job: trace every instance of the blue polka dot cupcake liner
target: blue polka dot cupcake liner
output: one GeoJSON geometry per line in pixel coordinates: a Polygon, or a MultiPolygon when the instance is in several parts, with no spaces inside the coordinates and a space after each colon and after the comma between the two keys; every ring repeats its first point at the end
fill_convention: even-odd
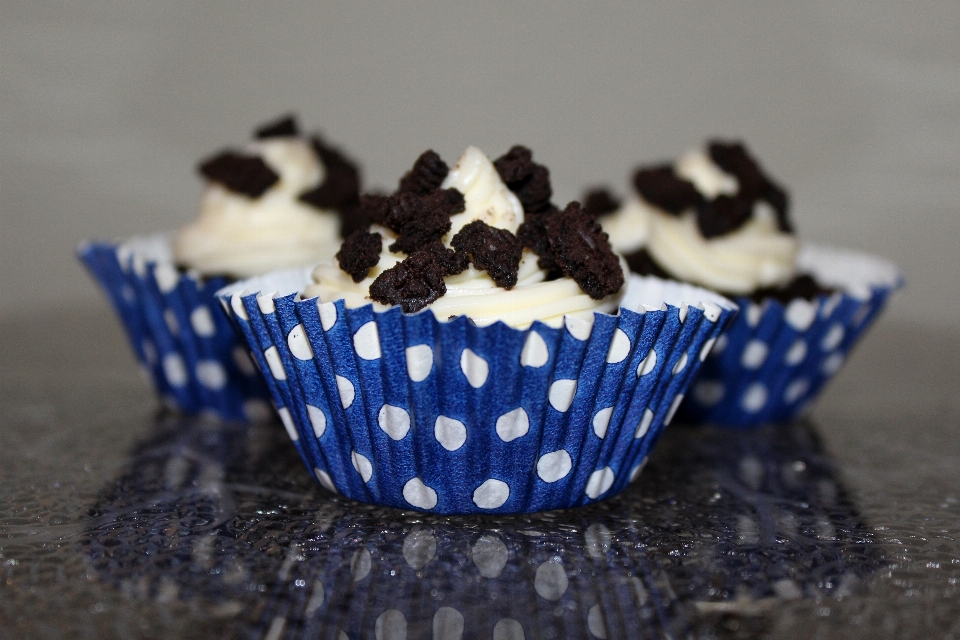
{"type": "Polygon", "coordinates": [[[894,264],[878,257],[841,249],[805,245],[798,259],[799,272],[812,274],[821,284],[836,290],[833,294],[819,296],[811,300],[795,299],[786,304],[771,299],[759,304],[745,298],[736,299],[741,311],[725,334],[718,337],[679,413],[681,420],[739,427],[748,427],[793,420],[805,412],[826,384],[841,368],[853,347],[880,313],[893,293],[903,285],[903,276],[894,264]]]}
{"type": "Polygon", "coordinates": [[[306,465],[324,487],[358,501],[437,513],[519,513],[580,506],[614,495],[627,486],[676,410],[706,353],[705,346],[717,337],[735,312],[733,303],[709,291],[653,278],[632,277],[625,304],[618,315],[594,314],[592,322],[567,317],[560,329],[538,322],[521,331],[500,322],[480,327],[463,315],[441,323],[430,310],[406,316],[397,307],[379,313],[370,305],[348,310],[342,301],[301,300],[296,293],[309,283],[309,269],[244,280],[218,293],[258,361],[280,416],[306,465]]]}
{"type": "Polygon", "coordinates": [[[77,248],[78,257],[105,291],[126,331],[135,355],[165,406],[190,414],[201,414],[225,421],[268,420],[272,415],[268,391],[248,354],[244,343],[236,334],[228,319],[218,310],[216,291],[229,283],[225,278],[200,279],[197,275],[180,271],[173,264],[167,234],[134,238],[120,242],[88,242],[77,248]]]}

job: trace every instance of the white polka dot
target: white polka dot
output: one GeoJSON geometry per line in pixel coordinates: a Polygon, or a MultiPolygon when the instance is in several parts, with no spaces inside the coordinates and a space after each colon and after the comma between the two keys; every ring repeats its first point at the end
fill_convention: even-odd
{"type": "Polygon", "coordinates": [[[472,558],[482,577],[490,579],[499,577],[509,558],[508,550],[504,543],[495,535],[489,534],[480,537],[471,549],[472,558]]]}
{"type": "Polygon", "coordinates": [[[528,334],[521,352],[520,361],[522,366],[537,368],[544,366],[548,361],[549,357],[549,353],[547,345],[543,338],[538,332],[531,330],[528,334]]]}
{"type": "Polygon", "coordinates": [[[227,384],[227,373],[219,362],[212,360],[202,360],[197,363],[195,371],[196,377],[200,384],[208,389],[216,391],[221,389],[227,384]]]}
{"type": "Polygon", "coordinates": [[[446,450],[450,451],[454,451],[462,447],[465,442],[467,435],[467,431],[465,426],[462,422],[446,416],[440,415],[435,422],[435,437],[446,450]]]}
{"type": "Polygon", "coordinates": [[[606,361],[611,364],[618,363],[622,361],[629,355],[631,346],[629,338],[623,330],[617,328],[614,332],[608,352],[606,361]]]}
{"type": "Polygon", "coordinates": [[[373,470],[372,464],[369,459],[353,450],[351,454],[351,460],[354,468],[360,475],[364,483],[368,483],[372,476],[373,470]]]}
{"type": "Polygon", "coordinates": [[[756,327],[762,317],[763,309],[760,305],[749,303],[744,316],[746,321],[750,327],[756,327]]]}
{"type": "Polygon", "coordinates": [[[179,279],[179,273],[173,265],[166,263],[159,263],[155,266],[154,275],[159,290],[163,293],[168,293],[174,290],[177,286],[179,279]]]}
{"type": "Polygon", "coordinates": [[[292,441],[297,441],[300,439],[291,415],[289,409],[285,408],[279,408],[277,411],[283,425],[292,441]]]}
{"type": "Polygon", "coordinates": [[[404,499],[413,506],[427,510],[434,508],[437,503],[437,494],[435,490],[427,486],[418,478],[414,477],[405,484],[402,491],[404,499]]]}
{"type": "Polygon", "coordinates": [[[711,322],[716,322],[720,317],[722,315],[723,309],[719,306],[709,302],[703,302],[702,306],[704,313],[704,317],[711,322]]]}
{"type": "Polygon", "coordinates": [[[572,460],[569,454],[566,450],[561,449],[542,455],[537,463],[537,473],[541,480],[548,483],[553,483],[567,476],[570,472],[572,468],[572,460]]]}
{"type": "Polygon", "coordinates": [[[695,401],[700,405],[709,407],[718,404],[723,398],[725,394],[725,388],[721,381],[713,380],[700,380],[693,386],[693,396],[695,401]]]}
{"type": "Polygon", "coordinates": [[[414,526],[404,539],[402,549],[402,554],[407,564],[416,571],[418,571],[428,564],[435,556],[437,549],[437,541],[428,528],[418,526],[414,526]]]}
{"type": "Polygon", "coordinates": [[[639,364],[637,368],[637,373],[638,377],[646,375],[653,371],[657,363],[657,354],[652,348],[643,360],[639,364]]]}
{"type": "Polygon", "coordinates": [[[682,303],[678,309],[678,317],[680,322],[683,323],[687,316],[688,310],[688,306],[686,303],[682,303]]]}
{"type": "Polygon", "coordinates": [[[496,425],[496,431],[501,440],[505,442],[509,442],[527,434],[529,430],[529,418],[524,409],[521,407],[500,416],[497,420],[496,425]]]}
{"type": "Polygon", "coordinates": [[[247,400],[242,403],[243,412],[247,419],[252,422],[264,422],[273,417],[273,411],[269,404],[263,400],[254,398],[247,400]]]}
{"type": "Polygon", "coordinates": [[[176,336],[179,332],[179,324],[176,315],[172,309],[166,309],[163,314],[164,321],[171,334],[176,336]]]}
{"type": "Polygon", "coordinates": [[[353,342],[356,353],[361,359],[368,360],[375,360],[381,358],[381,350],[377,326],[375,322],[371,321],[360,327],[353,337],[353,342]]]}
{"type": "Polygon", "coordinates": [[[718,338],[714,337],[707,340],[703,345],[699,353],[699,358],[701,362],[705,361],[705,360],[710,353],[716,343],[717,339],[718,338]]]}
{"type": "Polygon", "coordinates": [[[285,380],[287,377],[283,367],[277,347],[271,346],[263,353],[269,367],[271,375],[278,380],[285,380]]]}
{"type": "Polygon", "coordinates": [[[275,308],[274,299],[275,293],[265,293],[257,295],[256,300],[260,311],[264,314],[271,314],[275,312],[275,308]]]}
{"type": "Polygon", "coordinates": [[[314,357],[314,353],[310,344],[307,338],[305,329],[302,324],[297,324],[289,333],[287,337],[288,346],[293,356],[299,360],[306,361],[310,360],[314,357]]]}
{"type": "Polygon", "coordinates": [[[306,405],[308,416],[314,431],[316,438],[320,438],[325,433],[327,419],[325,414],[320,408],[310,405],[306,405]]]}
{"type": "Polygon", "coordinates": [[[133,254],[131,260],[131,265],[133,269],[137,276],[142,279],[146,277],[146,262],[142,256],[138,254],[133,254]]]}
{"type": "Polygon", "coordinates": [[[686,366],[688,362],[688,356],[686,352],[682,352],[680,359],[676,363],[672,371],[672,374],[675,375],[681,372],[686,366]]]}
{"type": "Polygon", "coordinates": [[[678,394],[673,400],[671,405],[665,417],[663,422],[664,426],[668,426],[671,422],[684,398],[684,394],[678,394]]]}
{"type": "Polygon", "coordinates": [[[716,356],[723,352],[726,348],[729,343],[729,339],[726,334],[722,334],[716,338],[716,342],[714,343],[714,347],[710,350],[710,354],[716,356]]]}
{"type": "Polygon", "coordinates": [[[592,422],[595,435],[599,438],[604,438],[606,433],[613,410],[613,407],[607,407],[597,412],[592,422]]]}
{"type": "Polygon", "coordinates": [[[434,357],[432,348],[426,344],[421,344],[406,348],[405,352],[408,375],[412,381],[417,382],[423,381],[429,376],[433,366],[434,357]]]}
{"type": "Polygon", "coordinates": [[[525,640],[525,635],[522,625],[516,620],[509,618],[502,618],[495,624],[493,632],[493,640],[525,640]]]}
{"type": "Polygon", "coordinates": [[[611,487],[614,481],[615,477],[613,470],[609,466],[593,472],[590,476],[587,483],[585,491],[586,495],[591,499],[595,499],[607,492],[611,487]]]}
{"type": "Polygon", "coordinates": [[[589,609],[587,622],[589,632],[595,637],[601,640],[607,640],[607,634],[605,620],[601,608],[599,604],[595,604],[589,609]]]}
{"type": "Polygon", "coordinates": [[[368,576],[372,567],[372,557],[370,551],[365,548],[359,548],[351,558],[350,569],[354,583],[361,581],[368,576]]]}
{"type": "Polygon", "coordinates": [[[198,306],[190,315],[191,326],[196,334],[202,337],[212,337],[215,333],[215,325],[208,306],[198,306]]]}
{"type": "Polygon", "coordinates": [[[808,379],[801,378],[791,382],[786,388],[784,394],[784,400],[788,403],[793,403],[796,401],[808,391],[810,385],[808,379]]]}
{"type": "Polygon", "coordinates": [[[375,625],[375,636],[376,640],[406,640],[407,636],[407,623],[405,617],[399,610],[393,609],[389,609],[380,615],[377,619],[375,625]]]}
{"type": "Polygon", "coordinates": [[[350,380],[344,377],[337,375],[336,378],[336,382],[338,390],[338,394],[340,398],[342,407],[346,409],[352,405],[355,398],[355,390],[354,386],[350,380]]]}
{"type": "Polygon", "coordinates": [[[442,607],[434,614],[433,621],[433,640],[461,640],[464,630],[464,618],[457,610],[451,607],[442,607]]]}
{"type": "Polygon", "coordinates": [[[762,365],[766,358],[769,350],[768,346],[764,342],[754,339],[748,342],[741,355],[740,363],[744,368],[752,370],[758,369],[762,365]]]}
{"type": "Polygon", "coordinates": [[[256,374],[256,369],[252,360],[244,348],[238,345],[233,348],[232,355],[233,361],[242,374],[249,376],[256,374]]]}
{"type": "Polygon", "coordinates": [[[843,298],[842,294],[838,292],[833,294],[825,301],[821,310],[821,317],[825,318],[830,317],[839,305],[843,298]]]}
{"type": "Polygon", "coordinates": [[[242,303],[241,294],[237,293],[231,297],[231,306],[236,316],[241,319],[245,320],[249,320],[246,310],[242,303]]]}
{"type": "Polygon", "coordinates": [[[635,432],[634,438],[639,438],[644,436],[648,431],[654,417],[654,413],[648,406],[645,410],[635,432]]]}
{"type": "Polygon", "coordinates": [[[742,397],[741,401],[741,405],[744,410],[750,413],[757,413],[763,408],[767,400],[768,392],[765,386],[760,382],[754,382],[747,388],[742,397]]]}
{"type": "Polygon", "coordinates": [[[157,352],[153,343],[149,340],[144,340],[141,345],[146,363],[153,367],[157,360],[157,352]]]}
{"type": "Polygon", "coordinates": [[[378,416],[378,423],[381,429],[392,439],[398,441],[404,438],[407,434],[410,428],[410,417],[408,412],[403,408],[385,404],[380,410],[378,416]]]}
{"type": "Polygon", "coordinates": [[[646,464],[648,460],[646,456],[643,460],[632,469],[629,478],[629,482],[634,482],[638,478],[646,464]]]}
{"type": "Polygon", "coordinates": [[[480,509],[494,509],[503,505],[509,497],[510,493],[509,487],[505,482],[495,479],[488,479],[473,492],[473,501],[480,509]]]}
{"type": "Polygon", "coordinates": [[[489,371],[489,366],[486,360],[479,356],[469,349],[465,349],[461,355],[460,362],[460,366],[470,385],[474,388],[479,388],[483,386],[487,379],[489,371]]]}
{"type": "Polygon", "coordinates": [[[324,471],[318,468],[315,468],[315,473],[322,486],[333,493],[338,493],[336,488],[330,476],[324,471]]]}
{"type": "Polygon", "coordinates": [[[844,363],[844,355],[840,353],[833,353],[824,360],[821,366],[821,371],[826,375],[831,376],[838,372],[844,363]]]}
{"type": "Polygon", "coordinates": [[[164,356],[162,364],[164,375],[168,383],[174,387],[182,387],[186,385],[188,381],[188,373],[183,361],[179,354],[172,353],[164,356]]]}
{"type": "Polygon", "coordinates": [[[798,338],[791,346],[785,356],[785,362],[789,365],[796,365],[803,361],[807,353],[807,343],[802,339],[798,338]]]}
{"type": "Polygon", "coordinates": [[[562,597],[568,588],[569,582],[562,564],[552,560],[543,563],[537,569],[535,576],[534,586],[536,591],[539,596],[547,600],[556,601],[562,597]]]}
{"type": "Polygon", "coordinates": [[[838,323],[832,325],[823,338],[820,345],[823,351],[831,351],[838,347],[844,338],[845,332],[843,326],[838,323]]]}
{"type": "Polygon", "coordinates": [[[575,396],[577,387],[577,380],[564,379],[557,380],[551,384],[549,392],[549,404],[556,410],[562,413],[568,410],[575,396]]]}
{"type": "Polygon", "coordinates": [[[592,315],[582,317],[564,316],[564,323],[567,330],[574,338],[580,341],[584,341],[588,340],[592,332],[594,317],[592,315]]]}
{"type": "Polygon", "coordinates": [[[321,323],[321,326],[324,331],[328,331],[336,324],[338,315],[337,308],[333,302],[322,303],[319,299],[317,301],[318,311],[321,323]]]}
{"type": "Polygon", "coordinates": [[[816,316],[817,309],[817,305],[816,301],[809,301],[799,298],[791,301],[787,306],[785,313],[785,321],[794,329],[799,332],[805,331],[809,328],[816,316]]]}

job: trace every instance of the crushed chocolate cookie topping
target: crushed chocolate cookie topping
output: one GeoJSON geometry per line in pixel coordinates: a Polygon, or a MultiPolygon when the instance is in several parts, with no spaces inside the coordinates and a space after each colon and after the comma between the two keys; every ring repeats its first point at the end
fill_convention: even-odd
{"type": "Polygon", "coordinates": [[[752,202],[746,198],[722,194],[713,200],[704,203],[697,211],[697,222],[702,235],[707,239],[727,234],[739,228],[749,220],[752,215],[752,202]]]}
{"type": "Polygon", "coordinates": [[[620,290],[624,283],[624,275],[618,258],[611,248],[607,235],[589,212],[581,208],[578,202],[570,202],[565,209],[548,217],[545,223],[547,235],[554,258],[565,274],[574,279],[591,298],[599,300],[620,290]]]}
{"type": "Polygon", "coordinates": [[[778,287],[772,287],[755,290],[749,297],[756,302],[761,302],[767,299],[775,299],[787,305],[793,299],[800,298],[811,300],[821,295],[831,295],[835,290],[821,286],[812,276],[806,274],[797,275],[792,281],[778,287]]]}
{"type": "Polygon", "coordinates": [[[410,171],[400,181],[398,191],[412,192],[419,195],[425,195],[438,188],[449,173],[449,168],[437,153],[432,150],[427,150],[418,157],[410,171]]]}
{"type": "Polygon", "coordinates": [[[398,239],[388,248],[393,252],[402,252],[410,254],[429,243],[442,238],[451,228],[450,216],[465,210],[465,201],[463,195],[455,189],[438,190],[425,195],[418,195],[412,192],[399,192],[388,199],[384,224],[398,234],[398,239]]]}
{"type": "Polygon", "coordinates": [[[523,246],[529,248],[538,255],[538,267],[547,272],[547,280],[553,280],[563,276],[563,271],[555,260],[547,235],[546,226],[547,219],[559,211],[553,207],[546,211],[538,213],[532,212],[525,214],[525,220],[518,229],[517,236],[523,246]]]}
{"type": "Polygon", "coordinates": [[[253,198],[258,198],[279,180],[279,175],[268,166],[262,158],[229,151],[224,151],[202,162],[198,167],[198,171],[209,180],[220,184],[232,191],[253,198]]]}
{"type": "Polygon", "coordinates": [[[759,164],[749,153],[744,145],[738,142],[728,143],[715,140],[708,143],[708,154],[712,161],[724,171],[736,177],[739,186],[737,196],[748,200],[751,210],[753,204],[758,200],[766,201],[776,212],[778,227],[785,232],[792,232],[792,226],[787,216],[788,199],[785,190],[770,179],[763,171],[759,164]]]}
{"type": "Polygon", "coordinates": [[[693,183],[677,176],[671,165],[660,165],[652,167],[639,169],[634,176],[634,184],[637,191],[645,200],[671,214],[678,215],[687,210],[701,206],[705,200],[693,183]]]}
{"type": "Polygon", "coordinates": [[[376,232],[372,233],[364,229],[358,229],[345,239],[336,256],[341,269],[352,276],[353,282],[359,282],[366,278],[369,270],[378,264],[382,247],[382,235],[376,232]]]}
{"type": "Polygon", "coordinates": [[[458,254],[469,256],[476,268],[486,271],[497,285],[506,289],[510,289],[517,284],[518,271],[523,249],[521,241],[507,230],[492,227],[478,219],[464,226],[453,238],[451,244],[458,254]]]}
{"type": "Polygon", "coordinates": [[[603,187],[599,187],[590,190],[585,193],[583,197],[583,207],[593,215],[597,217],[612,213],[619,209],[622,203],[620,199],[616,198],[609,189],[603,187]]]}
{"type": "Polygon", "coordinates": [[[372,299],[383,304],[399,305],[405,313],[414,313],[424,308],[446,293],[445,276],[461,272],[466,266],[456,258],[455,253],[437,241],[426,246],[415,252],[393,267],[381,273],[370,286],[369,292],[372,299]],[[460,271],[455,270],[461,265],[460,271]]]}
{"type": "Polygon", "coordinates": [[[653,258],[646,249],[642,248],[626,256],[626,259],[631,271],[644,276],[654,276],[666,279],[673,279],[653,258]]]}
{"type": "Polygon", "coordinates": [[[300,200],[317,208],[337,210],[341,216],[341,235],[358,227],[357,223],[353,219],[359,203],[360,175],[357,165],[349,159],[337,148],[327,145],[319,135],[311,137],[311,144],[318,158],[325,168],[325,177],[322,183],[313,189],[299,195],[300,200]]]}
{"type": "Polygon", "coordinates": [[[257,139],[265,139],[275,137],[282,137],[299,136],[299,131],[294,114],[288,114],[268,123],[261,125],[255,129],[254,136],[257,139]]]}
{"type": "Polygon", "coordinates": [[[501,178],[510,190],[514,192],[523,206],[525,212],[532,212],[536,213],[546,211],[551,208],[552,188],[550,182],[549,170],[545,166],[533,163],[531,150],[521,145],[516,145],[493,163],[501,178]]]}

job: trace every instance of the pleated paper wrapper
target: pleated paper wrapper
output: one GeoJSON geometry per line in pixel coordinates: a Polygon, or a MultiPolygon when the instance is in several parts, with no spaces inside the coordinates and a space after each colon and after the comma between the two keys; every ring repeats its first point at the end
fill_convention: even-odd
{"type": "Polygon", "coordinates": [[[903,285],[903,276],[896,266],[881,258],[847,250],[807,245],[802,248],[798,261],[798,271],[813,275],[821,284],[836,290],[833,295],[822,295],[812,300],[795,299],[786,304],[770,299],[760,305],[745,298],[736,299],[741,311],[727,332],[719,338],[680,410],[680,420],[743,427],[789,421],[803,414],[825,385],[842,366],[854,346],[883,309],[892,293],[903,285]]]}
{"type": "Polygon", "coordinates": [[[258,360],[282,420],[308,468],[326,488],[359,501],[438,513],[530,512],[588,504],[621,491],[634,475],[674,413],[710,344],[736,312],[733,303],[706,290],[656,279],[632,277],[625,305],[618,315],[594,314],[592,323],[567,317],[561,329],[538,322],[522,331],[500,323],[479,327],[464,315],[442,323],[428,310],[407,316],[396,307],[379,313],[370,305],[348,310],[342,301],[299,300],[297,294],[309,281],[309,269],[246,280],[218,293],[258,360]]]}
{"type": "Polygon", "coordinates": [[[227,421],[263,420],[271,417],[268,391],[246,352],[246,348],[218,307],[215,292],[229,283],[223,278],[204,279],[177,269],[172,260],[169,235],[158,234],[116,242],[87,242],[77,248],[78,257],[105,291],[125,329],[136,357],[165,405],[189,414],[201,414],[227,421]]]}

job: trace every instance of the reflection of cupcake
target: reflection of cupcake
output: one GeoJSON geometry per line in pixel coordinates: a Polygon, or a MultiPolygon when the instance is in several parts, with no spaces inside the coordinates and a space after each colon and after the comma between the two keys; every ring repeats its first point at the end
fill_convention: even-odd
{"type": "Polygon", "coordinates": [[[639,168],[634,177],[635,193],[622,205],[602,189],[586,196],[587,208],[597,214],[634,272],[679,279],[737,298],[741,312],[728,334],[720,338],[680,413],[686,419],[744,426],[792,419],[814,398],[821,387],[841,366],[848,351],[902,281],[899,271],[886,260],[849,251],[798,244],[789,218],[787,193],[765,173],[740,143],[710,142],[707,153],[691,152],[674,164],[639,168]]]}
{"type": "Polygon", "coordinates": [[[197,219],[176,233],[139,237],[113,243],[86,243],[77,250],[81,259],[104,288],[126,328],[136,354],[167,404],[190,413],[206,413],[225,420],[245,420],[269,416],[268,393],[228,322],[214,308],[214,292],[234,279],[331,258],[339,245],[339,229],[351,230],[359,192],[359,173],[355,165],[316,136],[307,139],[300,136],[292,116],[257,129],[256,138],[241,151],[224,151],[201,163],[198,170],[208,181],[197,219]]]}
{"type": "Polygon", "coordinates": [[[669,420],[699,363],[704,344],[716,337],[732,312],[730,302],[696,288],[637,278],[628,292],[621,263],[593,218],[573,202],[562,211],[552,205],[548,171],[533,162],[529,150],[517,146],[494,163],[472,146],[451,170],[434,152],[424,152],[393,196],[363,198],[360,209],[375,225],[350,234],[337,256],[339,264],[275,274],[238,283],[220,293],[258,359],[286,427],[304,459],[324,486],[360,501],[444,513],[532,511],[585,504],[623,490],[669,420]],[[631,309],[617,309],[627,295],[631,309]]]}

